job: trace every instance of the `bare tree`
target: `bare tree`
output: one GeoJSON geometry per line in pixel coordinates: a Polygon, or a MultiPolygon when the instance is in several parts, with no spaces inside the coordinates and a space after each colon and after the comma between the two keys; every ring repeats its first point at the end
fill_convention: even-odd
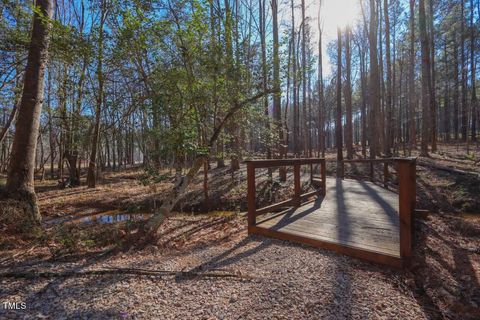
{"type": "Polygon", "coordinates": [[[411,156],[411,151],[416,148],[416,115],[415,117],[416,109],[416,98],[415,75],[414,71],[415,69],[415,12],[415,0],[410,0],[410,18],[409,16],[410,24],[410,42],[409,65],[409,107],[408,111],[409,133],[409,153],[411,156]]]}
{"type": "Polygon", "coordinates": [[[391,156],[391,150],[393,143],[393,124],[392,120],[393,116],[392,95],[392,71],[390,49],[390,32],[389,7],[388,0],[384,0],[384,8],[385,30],[385,40],[386,62],[386,97],[385,101],[386,115],[386,137],[384,143],[384,151],[387,156],[391,156]]]}
{"type": "MultiPolygon", "coordinates": [[[[342,79],[341,75],[342,71],[342,38],[341,29],[337,26],[337,64],[336,103],[336,121],[335,125],[337,154],[337,163],[343,160],[343,150],[342,120],[342,105],[341,101],[342,79]]],[[[340,172],[341,166],[337,165],[337,175],[343,176],[343,172],[340,172]]]]}
{"type": "Polygon", "coordinates": [[[377,49],[377,16],[375,0],[370,0],[370,28],[369,33],[370,55],[370,104],[371,108],[370,113],[370,155],[371,159],[375,158],[378,152],[379,142],[379,136],[380,130],[379,126],[380,104],[380,80],[377,49]]]}
{"type": "Polygon", "coordinates": [[[448,55],[447,46],[448,38],[449,37],[445,36],[444,47],[444,75],[445,73],[444,80],[445,78],[444,87],[444,121],[445,141],[450,142],[450,125],[451,121],[450,100],[450,87],[449,83],[450,79],[450,71],[448,59],[448,55]]]}
{"type": "Polygon", "coordinates": [[[461,94],[461,104],[462,108],[461,121],[461,132],[463,141],[467,141],[468,123],[468,116],[467,93],[467,73],[465,59],[465,27],[464,8],[465,0],[461,0],[460,21],[460,55],[461,59],[460,63],[461,73],[461,87],[462,85],[461,94]]]}
{"type": "Polygon", "coordinates": [[[87,175],[87,184],[89,188],[95,188],[96,184],[96,170],[97,152],[99,141],[99,137],[102,107],[104,96],[104,84],[103,63],[104,55],[103,57],[104,41],[104,26],[107,16],[107,5],[106,0],[101,0],[101,8],[99,29],[97,70],[98,90],[96,97],[95,119],[93,136],[92,140],[90,157],[87,175]]]}
{"type": "MultiPolygon", "coordinates": [[[[284,136],[282,121],[281,106],[280,73],[279,44],[278,12],[278,5],[277,0],[272,0],[271,3],[272,10],[273,38],[273,88],[276,92],[273,97],[273,115],[275,122],[274,124],[277,132],[278,132],[278,140],[277,144],[278,148],[278,157],[282,158],[286,156],[287,148],[284,144],[284,136]]],[[[280,181],[286,181],[286,171],[284,167],[279,169],[280,181]]]]}
{"type": "Polygon", "coordinates": [[[457,140],[459,139],[459,82],[460,84],[459,77],[459,72],[458,65],[459,67],[458,56],[458,51],[457,34],[454,30],[453,41],[453,49],[454,47],[453,57],[454,63],[453,61],[454,74],[453,78],[454,82],[453,100],[454,114],[453,118],[454,132],[454,139],[457,140]]]}
{"type": "Polygon", "coordinates": [[[301,56],[302,62],[301,69],[302,91],[302,105],[303,123],[304,155],[307,156],[309,147],[309,134],[307,120],[307,86],[306,71],[307,67],[306,48],[306,27],[305,4],[305,0],[301,0],[302,24],[302,37],[301,50],[302,58],[301,56]]]}
{"type": "Polygon", "coordinates": [[[430,110],[431,98],[431,74],[430,63],[429,44],[426,27],[426,17],[424,0],[419,0],[419,28],[421,43],[421,57],[422,61],[421,65],[422,71],[421,75],[422,103],[422,132],[421,151],[421,155],[428,156],[429,127],[429,120],[428,114],[430,110]]]}
{"type": "Polygon", "coordinates": [[[293,136],[294,152],[297,157],[300,151],[299,130],[299,106],[298,101],[297,66],[296,42],[295,15],[295,11],[294,0],[291,0],[291,19],[292,27],[291,31],[292,41],[292,83],[293,89],[292,93],[293,123],[293,136]]]}
{"type": "Polygon", "coordinates": [[[430,35],[430,43],[429,47],[430,51],[430,61],[431,75],[430,92],[431,96],[430,107],[430,131],[431,151],[436,153],[437,149],[437,111],[436,90],[435,57],[435,44],[434,13],[434,0],[429,0],[429,13],[430,35]]]}
{"type": "Polygon", "coordinates": [[[21,99],[9,166],[6,187],[6,196],[16,199],[24,204],[25,221],[27,226],[38,224],[41,218],[36,199],[34,188],[34,175],[36,148],[42,107],[44,96],[44,78],[48,57],[50,22],[53,12],[53,3],[49,0],[37,0],[36,5],[38,9],[34,11],[33,20],[33,26],[27,60],[23,90],[21,99]]]}
{"type": "Polygon", "coordinates": [[[475,37],[474,14],[474,5],[473,0],[470,0],[470,54],[471,72],[470,70],[471,76],[471,137],[472,141],[476,141],[476,135],[477,127],[476,129],[477,121],[477,102],[478,104],[476,93],[476,69],[475,54],[474,56],[475,50],[475,41],[476,41],[475,37]]]}
{"type": "Polygon", "coordinates": [[[323,73],[322,62],[323,64],[322,43],[322,24],[320,14],[321,13],[322,1],[320,0],[319,6],[318,19],[319,42],[318,45],[318,104],[319,102],[318,111],[318,141],[319,153],[323,158],[325,155],[325,111],[324,92],[323,73]]]}

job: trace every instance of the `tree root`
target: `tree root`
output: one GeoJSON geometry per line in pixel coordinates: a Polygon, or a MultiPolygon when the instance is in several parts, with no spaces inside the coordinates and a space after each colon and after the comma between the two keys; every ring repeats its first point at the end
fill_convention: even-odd
{"type": "Polygon", "coordinates": [[[8,192],[6,189],[0,188],[0,222],[6,225],[9,230],[24,233],[32,233],[32,231],[40,228],[41,222],[41,216],[39,210],[35,193],[31,190],[23,189],[12,192],[8,192]]]}

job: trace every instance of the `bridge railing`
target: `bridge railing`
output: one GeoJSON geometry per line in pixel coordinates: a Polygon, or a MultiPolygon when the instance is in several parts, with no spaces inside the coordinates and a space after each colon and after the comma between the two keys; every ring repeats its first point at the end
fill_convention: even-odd
{"type": "Polygon", "coordinates": [[[383,164],[383,186],[388,189],[389,180],[391,175],[389,170],[389,166],[393,166],[396,170],[398,184],[399,204],[400,240],[400,254],[406,263],[410,260],[412,255],[413,235],[413,222],[416,199],[416,158],[382,158],[378,159],[347,159],[339,162],[341,168],[338,168],[341,177],[344,178],[345,174],[345,164],[363,163],[369,165],[370,180],[374,182],[378,181],[375,176],[374,164],[383,164]]]}
{"type": "Polygon", "coordinates": [[[257,216],[266,213],[271,212],[276,209],[289,206],[298,207],[302,204],[302,201],[316,194],[325,196],[326,190],[326,170],[324,158],[297,158],[295,159],[277,159],[255,160],[249,160],[245,161],[247,165],[247,179],[248,187],[247,191],[248,213],[248,224],[249,234],[256,223],[257,216]],[[255,169],[265,168],[286,167],[293,166],[294,184],[294,193],[293,198],[270,205],[260,208],[256,208],[256,180],[255,169]],[[301,174],[300,170],[302,165],[310,165],[310,182],[315,185],[320,189],[302,194],[300,178],[301,174]],[[320,178],[314,177],[313,168],[314,165],[320,165],[320,178]]]}

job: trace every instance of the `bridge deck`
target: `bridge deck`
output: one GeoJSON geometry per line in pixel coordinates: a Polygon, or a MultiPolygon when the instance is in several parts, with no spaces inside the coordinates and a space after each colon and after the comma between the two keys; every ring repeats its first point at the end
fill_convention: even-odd
{"type": "Polygon", "coordinates": [[[399,198],[397,194],[369,182],[346,179],[327,179],[326,186],[326,195],[302,206],[277,213],[268,213],[257,217],[257,224],[252,228],[251,232],[286,240],[290,240],[333,250],[356,257],[400,267],[402,262],[400,255],[399,198]]]}

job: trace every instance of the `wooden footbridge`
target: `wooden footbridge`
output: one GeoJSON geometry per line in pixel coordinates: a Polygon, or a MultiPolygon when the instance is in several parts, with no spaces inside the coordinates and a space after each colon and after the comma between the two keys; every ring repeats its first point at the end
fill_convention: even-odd
{"type": "Polygon", "coordinates": [[[336,251],[343,254],[396,267],[401,267],[409,263],[412,253],[412,225],[416,194],[415,187],[415,158],[400,158],[345,160],[336,165],[342,174],[342,178],[326,178],[326,170],[325,159],[317,158],[300,159],[253,160],[247,161],[248,185],[248,234],[256,234],[305,244],[336,251]],[[294,197],[288,200],[257,209],[255,171],[260,168],[293,167],[294,180],[294,197]],[[346,165],[367,165],[370,169],[370,181],[344,179],[343,174],[346,165]],[[301,166],[310,166],[310,184],[316,187],[314,191],[301,194],[301,166]],[[380,186],[375,183],[374,166],[383,165],[383,178],[380,186]],[[315,176],[314,167],[319,167],[320,176],[315,176]]]}

